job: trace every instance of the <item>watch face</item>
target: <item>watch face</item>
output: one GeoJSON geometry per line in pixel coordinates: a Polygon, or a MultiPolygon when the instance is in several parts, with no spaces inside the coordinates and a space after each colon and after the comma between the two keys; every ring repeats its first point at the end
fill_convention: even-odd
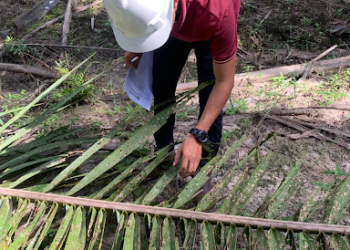
{"type": "Polygon", "coordinates": [[[209,138],[207,133],[205,131],[194,128],[193,127],[190,131],[191,134],[195,136],[197,140],[203,143],[206,143],[207,142],[209,138]]]}
{"type": "Polygon", "coordinates": [[[198,131],[197,136],[200,141],[205,142],[207,140],[208,136],[206,132],[204,131],[198,131]]]}

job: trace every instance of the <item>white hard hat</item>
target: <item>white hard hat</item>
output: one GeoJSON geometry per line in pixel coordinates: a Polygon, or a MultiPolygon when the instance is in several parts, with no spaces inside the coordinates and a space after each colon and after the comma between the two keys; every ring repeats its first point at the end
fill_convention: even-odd
{"type": "Polygon", "coordinates": [[[162,46],[168,39],[172,26],[173,2],[175,0],[102,0],[107,11],[115,37],[118,43],[124,50],[132,52],[141,53],[154,50],[162,46]]]}

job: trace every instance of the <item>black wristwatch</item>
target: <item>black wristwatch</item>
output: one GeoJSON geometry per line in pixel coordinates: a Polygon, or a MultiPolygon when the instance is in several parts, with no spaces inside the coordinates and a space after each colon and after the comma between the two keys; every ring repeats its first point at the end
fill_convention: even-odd
{"type": "Polygon", "coordinates": [[[190,135],[191,134],[196,138],[198,142],[203,143],[208,143],[209,141],[209,137],[207,132],[203,130],[200,130],[196,128],[192,128],[190,131],[190,135]]]}

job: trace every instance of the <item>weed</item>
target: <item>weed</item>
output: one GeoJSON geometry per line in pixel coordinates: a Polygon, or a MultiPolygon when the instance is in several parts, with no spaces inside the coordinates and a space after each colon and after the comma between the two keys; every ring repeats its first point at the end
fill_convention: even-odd
{"type": "Polygon", "coordinates": [[[110,21],[108,18],[103,24],[104,27],[109,28],[111,27],[110,22],[110,21]]]}
{"type": "Polygon", "coordinates": [[[140,114],[144,111],[142,107],[136,104],[130,102],[129,101],[125,107],[126,111],[125,113],[125,117],[128,122],[132,121],[136,121],[141,123],[142,124],[146,123],[145,122],[143,118],[144,118],[144,115],[140,114]]]}
{"type": "Polygon", "coordinates": [[[316,23],[315,26],[317,30],[317,31],[321,32],[323,30],[322,26],[318,23],[316,23]]]}
{"type": "Polygon", "coordinates": [[[61,127],[62,124],[59,121],[62,119],[56,114],[52,114],[51,116],[46,119],[43,123],[38,126],[41,130],[40,129],[37,136],[39,137],[48,133],[60,127],[61,127]]]}
{"type": "Polygon", "coordinates": [[[120,112],[120,108],[114,107],[113,110],[113,114],[119,114],[120,112]]]}
{"type": "MultiPolygon", "coordinates": [[[[69,78],[69,79],[63,87],[59,91],[59,95],[60,93],[63,97],[70,94],[76,89],[83,85],[86,81],[85,76],[85,72],[81,72],[79,73],[73,73],[69,78]]],[[[72,102],[79,104],[82,103],[90,103],[94,102],[95,90],[95,86],[91,84],[89,84],[89,85],[73,98],[72,102]]]]}
{"type": "Polygon", "coordinates": [[[95,28],[94,31],[95,32],[99,34],[100,34],[104,31],[101,29],[95,28]]]}
{"type": "Polygon", "coordinates": [[[243,67],[243,72],[248,73],[246,72],[251,72],[255,70],[255,66],[250,65],[246,65],[244,66],[243,67]]]}
{"type": "Polygon", "coordinates": [[[334,12],[333,16],[335,17],[333,18],[338,18],[341,14],[343,10],[343,8],[339,8],[341,9],[336,9],[334,12]]]}
{"type": "Polygon", "coordinates": [[[315,183],[316,185],[321,187],[322,191],[325,191],[323,192],[328,191],[332,186],[333,188],[334,183],[332,182],[327,183],[321,182],[317,182],[315,183]]]}
{"type": "Polygon", "coordinates": [[[74,122],[79,121],[79,118],[75,116],[74,116],[69,119],[70,123],[71,126],[75,126],[77,124],[74,122]]]}
{"type": "Polygon", "coordinates": [[[270,86],[274,89],[278,87],[285,88],[286,88],[292,85],[293,84],[295,84],[295,79],[294,77],[290,78],[286,77],[281,74],[279,77],[274,77],[269,80],[272,80],[272,85],[270,86]]]}
{"type": "Polygon", "coordinates": [[[334,171],[324,171],[321,173],[329,175],[333,175],[335,179],[334,182],[327,182],[329,183],[320,182],[314,183],[317,185],[321,187],[322,189],[322,191],[327,191],[334,186],[341,183],[342,181],[340,177],[342,176],[346,177],[347,175],[347,173],[342,171],[341,170],[338,164],[336,164],[336,170],[334,171]]]}
{"type": "Polygon", "coordinates": [[[181,112],[177,112],[176,115],[176,117],[180,120],[185,120],[185,122],[188,118],[188,114],[187,110],[182,110],[181,112]]]}
{"type": "Polygon", "coordinates": [[[16,94],[11,94],[13,93],[9,92],[7,98],[10,100],[16,100],[24,98],[27,94],[25,90],[23,88],[20,93],[16,94]]]}
{"type": "Polygon", "coordinates": [[[327,91],[317,91],[314,93],[320,94],[322,95],[324,100],[326,101],[326,105],[329,105],[335,103],[333,102],[343,97],[344,98],[350,98],[350,96],[346,94],[335,91],[331,91],[329,90],[327,91]]]}
{"type": "Polygon", "coordinates": [[[129,103],[131,102],[128,102],[126,108],[126,114],[128,117],[132,117],[136,115],[136,114],[142,110],[142,107],[141,107],[137,105],[134,106],[129,103]]]}
{"type": "Polygon", "coordinates": [[[16,43],[12,37],[8,36],[7,35],[3,48],[3,53],[1,53],[5,56],[7,56],[14,60],[17,59],[18,59],[19,54],[21,56],[25,55],[23,54],[27,49],[27,47],[25,45],[16,43]]]}
{"type": "Polygon", "coordinates": [[[237,138],[238,130],[236,129],[230,130],[232,131],[224,129],[222,137],[223,140],[227,140],[229,138],[237,138]]]}
{"type": "Polygon", "coordinates": [[[242,127],[248,127],[252,125],[252,121],[250,119],[246,118],[242,119],[242,127]]]}
{"type": "Polygon", "coordinates": [[[255,6],[251,4],[246,1],[244,1],[242,2],[243,6],[248,10],[246,11],[253,11],[257,8],[255,6]]]}
{"type": "Polygon", "coordinates": [[[96,121],[92,121],[93,131],[98,132],[96,133],[100,133],[102,129],[103,125],[102,121],[98,120],[94,120],[96,121]]]}
{"type": "Polygon", "coordinates": [[[191,106],[186,106],[180,110],[176,113],[176,118],[179,120],[187,121],[189,116],[194,115],[196,115],[196,111],[195,109],[190,107],[191,106]]]}
{"type": "MultiPolygon", "coordinates": [[[[70,94],[75,90],[81,86],[87,81],[86,77],[86,73],[89,68],[92,64],[90,64],[86,69],[81,72],[76,72],[72,73],[68,79],[63,86],[63,87],[54,92],[52,96],[55,101],[57,101],[70,94]]],[[[96,87],[92,84],[90,84],[86,87],[73,98],[71,102],[76,104],[87,103],[93,103],[94,101],[96,87]]],[[[56,64],[56,68],[61,74],[65,74],[69,72],[70,63],[70,59],[68,55],[66,55],[66,59],[63,61],[59,60],[56,64]]]]}
{"type": "Polygon", "coordinates": [[[243,98],[239,98],[238,100],[232,100],[232,98],[229,98],[230,106],[231,107],[225,110],[225,114],[229,115],[233,115],[239,113],[243,113],[249,110],[248,106],[248,102],[247,100],[243,98]]]}
{"type": "Polygon", "coordinates": [[[306,26],[310,26],[311,24],[311,19],[307,18],[308,17],[304,17],[300,20],[302,25],[306,26]]]}

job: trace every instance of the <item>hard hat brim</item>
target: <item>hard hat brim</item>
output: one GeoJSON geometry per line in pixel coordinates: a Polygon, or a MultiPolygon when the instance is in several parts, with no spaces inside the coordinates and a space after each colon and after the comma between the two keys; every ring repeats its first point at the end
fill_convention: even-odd
{"type": "Polygon", "coordinates": [[[136,53],[142,53],[155,50],[163,45],[168,40],[172,27],[172,20],[167,20],[166,24],[162,28],[151,33],[137,38],[132,38],[127,36],[119,31],[115,26],[112,20],[110,20],[114,35],[118,43],[124,50],[136,53]]]}

